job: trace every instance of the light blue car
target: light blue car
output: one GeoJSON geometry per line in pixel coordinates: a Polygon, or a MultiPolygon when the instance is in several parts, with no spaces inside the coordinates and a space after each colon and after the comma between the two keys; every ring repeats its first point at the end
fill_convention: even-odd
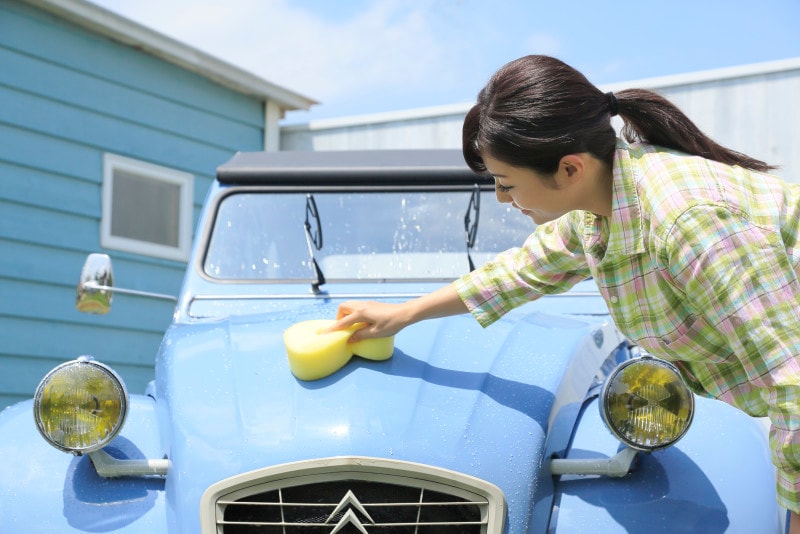
{"type": "MultiPolygon", "coordinates": [[[[783,511],[777,507],[765,426],[719,401],[692,397],[672,365],[641,353],[618,332],[591,280],[564,295],[546,297],[517,309],[485,330],[468,315],[421,322],[397,334],[391,358],[379,361],[353,356],[336,371],[314,380],[299,380],[290,368],[283,332],[302,321],[335,318],[339,303],[355,298],[399,302],[434,290],[505,249],[522,243],[532,229],[529,221],[494,199],[493,183],[470,172],[457,150],[405,151],[241,153],[220,167],[209,192],[173,319],[156,356],[156,380],[143,392],[129,392],[101,354],[66,362],[44,377],[34,397],[0,413],[0,452],[9,477],[1,480],[0,533],[108,532],[209,534],[548,533],[782,533],[783,511]]],[[[110,258],[91,254],[80,277],[78,308],[92,313],[107,312],[113,292],[132,292],[113,287],[110,258]]]]}

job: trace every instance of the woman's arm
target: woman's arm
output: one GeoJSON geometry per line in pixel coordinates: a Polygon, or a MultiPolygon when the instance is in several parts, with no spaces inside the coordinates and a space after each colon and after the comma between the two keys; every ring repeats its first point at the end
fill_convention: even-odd
{"type": "Polygon", "coordinates": [[[364,327],[356,331],[350,338],[351,343],[365,338],[386,337],[394,335],[405,327],[422,320],[466,313],[468,309],[459,296],[452,285],[447,285],[429,294],[398,304],[393,304],[370,301],[350,301],[340,304],[337,315],[337,322],[331,326],[330,331],[343,329],[358,323],[365,323],[364,327]]]}

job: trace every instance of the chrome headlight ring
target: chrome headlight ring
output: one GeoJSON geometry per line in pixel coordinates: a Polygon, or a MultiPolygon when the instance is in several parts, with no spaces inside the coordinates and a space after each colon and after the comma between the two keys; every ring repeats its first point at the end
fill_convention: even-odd
{"type": "Polygon", "coordinates": [[[668,447],[683,437],[690,427],[694,413],[694,397],[684,382],[675,366],[668,362],[647,355],[623,362],[609,376],[603,386],[599,405],[602,419],[611,432],[623,443],[636,450],[651,451],[668,447]]]}
{"type": "Polygon", "coordinates": [[[34,397],[34,416],[38,430],[46,441],[59,450],[79,455],[101,449],[115,438],[123,426],[127,415],[129,403],[128,393],[123,381],[111,368],[85,355],[77,359],[61,364],[49,372],[38,385],[34,397]]]}

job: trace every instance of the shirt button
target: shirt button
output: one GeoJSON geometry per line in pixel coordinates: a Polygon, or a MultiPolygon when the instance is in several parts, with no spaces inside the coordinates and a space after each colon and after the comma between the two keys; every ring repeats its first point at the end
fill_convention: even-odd
{"type": "Polygon", "coordinates": [[[612,303],[616,304],[618,301],[619,300],[617,296],[615,295],[611,295],[610,298],[611,303],[612,303]]]}

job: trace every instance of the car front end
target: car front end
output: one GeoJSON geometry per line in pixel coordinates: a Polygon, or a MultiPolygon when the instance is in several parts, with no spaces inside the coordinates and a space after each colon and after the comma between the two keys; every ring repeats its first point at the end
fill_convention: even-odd
{"type": "MultiPolygon", "coordinates": [[[[197,237],[173,318],[155,360],[155,379],[146,392],[130,394],[100,356],[77,358],[45,376],[34,398],[0,413],[1,524],[19,532],[325,533],[391,533],[666,532],[781,532],[781,512],[775,503],[774,476],[763,426],[720,402],[692,397],[671,364],[640,353],[618,332],[591,280],[565,294],[544,297],[514,310],[486,330],[467,315],[427,320],[397,333],[391,357],[378,361],[354,356],[340,368],[311,381],[294,375],[283,337],[288,328],[304,321],[335,318],[339,304],[357,298],[397,303],[430,292],[510,246],[518,245],[532,229],[528,221],[493,201],[493,183],[468,171],[457,151],[373,151],[368,153],[240,154],[219,168],[199,221],[197,237]]],[[[108,311],[114,291],[110,258],[93,254],[80,277],[78,307],[95,314],[108,311]]]]}

